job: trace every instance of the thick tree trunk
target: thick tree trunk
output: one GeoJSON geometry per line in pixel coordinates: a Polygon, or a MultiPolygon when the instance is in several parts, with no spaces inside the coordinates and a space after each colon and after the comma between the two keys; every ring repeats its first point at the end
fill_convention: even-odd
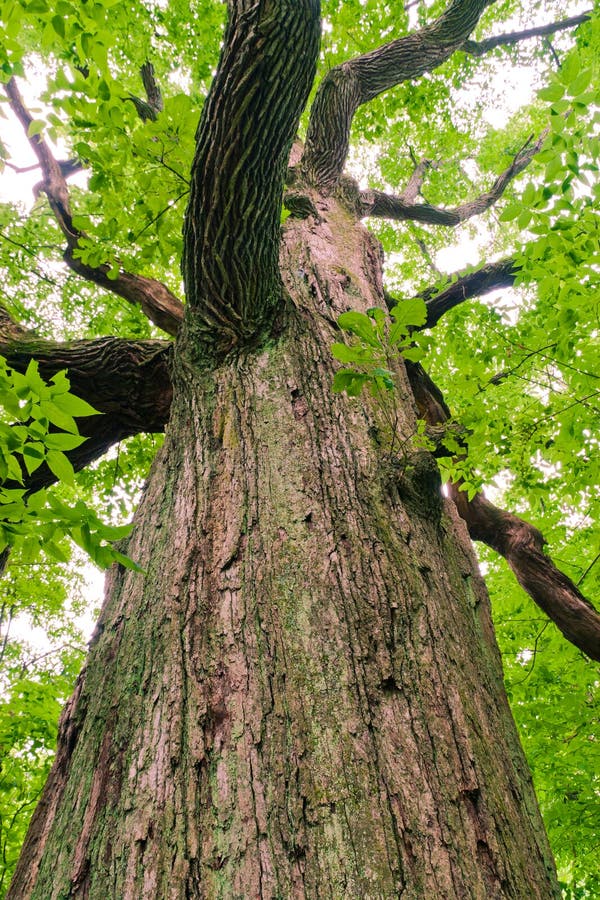
{"type": "MultiPolygon", "coordinates": [[[[128,551],[148,571],[145,576],[114,567],[108,578],[106,602],[85,670],[63,715],[57,760],[32,824],[9,898],[25,898],[158,898],[542,898],[559,897],[554,870],[526,766],[507,704],[487,598],[467,537],[450,501],[442,500],[436,468],[427,455],[389,457],[390,429],[380,408],[368,398],[353,403],[331,393],[333,322],[343,309],[383,305],[379,247],[334,200],[313,199],[321,219],[288,220],[281,260],[288,292],[275,336],[268,347],[203,374],[183,359],[176,360],[175,394],[166,442],[153,468],[128,551]]],[[[400,443],[414,431],[415,412],[408,383],[401,373],[395,413],[400,443]]]]}

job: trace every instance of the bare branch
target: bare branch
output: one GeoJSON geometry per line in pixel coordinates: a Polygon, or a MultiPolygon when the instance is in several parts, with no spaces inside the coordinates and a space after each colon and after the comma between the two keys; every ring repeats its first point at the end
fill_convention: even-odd
{"type": "Polygon", "coordinates": [[[532,136],[516,155],[510,166],[500,174],[490,189],[471,201],[451,209],[406,201],[404,194],[392,195],[376,190],[367,190],[359,193],[359,210],[362,217],[369,216],[387,218],[398,221],[409,220],[449,227],[454,227],[472,217],[481,214],[495,204],[502,195],[509,183],[527,167],[544,142],[548,131],[544,131],[534,143],[532,136]]]}
{"type": "Polygon", "coordinates": [[[323,187],[332,187],[342,173],[348,150],[351,123],[357,109],[384,91],[407,80],[416,78],[440,65],[462,46],[477,23],[489,0],[453,0],[441,16],[431,24],[417,31],[333,68],[322,81],[312,107],[302,165],[303,170],[308,180],[323,187]]]}
{"type": "Polygon", "coordinates": [[[485,543],[504,557],[520,583],[538,606],[551,618],[567,639],[594,660],[600,661],[600,616],[595,608],[580,592],[573,582],[555,566],[551,559],[543,553],[545,539],[539,531],[527,522],[493,505],[480,493],[469,501],[466,494],[455,485],[450,485],[450,492],[459,513],[466,523],[471,538],[485,543]]]}
{"type": "MultiPolygon", "coordinates": [[[[543,552],[545,541],[540,532],[528,523],[512,514],[493,505],[482,494],[478,494],[470,501],[458,484],[450,484],[450,493],[459,514],[466,524],[471,538],[485,543],[505,558],[522,586],[534,601],[554,622],[568,640],[594,660],[600,660],[600,615],[569,578],[561,572],[543,552]]],[[[407,361],[406,366],[419,415],[436,431],[450,419],[450,412],[440,391],[420,365],[407,361]]]]}
{"type": "Polygon", "coordinates": [[[510,46],[526,40],[538,37],[544,37],[558,32],[576,27],[589,20],[593,10],[588,10],[587,12],[556,22],[523,30],[519,32],[512,32],[496,36],[480,41],[466,40],[462,48],[468,54],[479,57],[500,46],[510,46]]]}
{"type": "Polygon", "coordinates": [[[5,87],[11,108],[20,122],[37,157],[43,176],[39,189],[46,193],[51,209],[67,243],[64,258],[67,265],[79,275],[122,297],[132,304],[139,306],[147,317],[155,324],[171,334],[175,334],[183,315],[183,304],[160,282],[120,270],[115,280],[108,277],[109,266],[89,267],[76,257],[80,240],[86,237],[84,233],[73,226],[69,194],[66,178],[75,171],[73,161],[57,162],[48,145],[40,135],[29,135],[29,129],[33,119],[23,102],[15,80],[11,78],[5,87]]]}
{"type": "Polygon", "coordinates": [[[449,285],[442,289],[438,287],[430,287],[422,291],[417,295],[425,300],[427,309],[427,321],[418,330],[433,327],[445,313],[465,301],[500,288],[512,286],[519,270],[514,258],[509,257],[487,265],[461,276],[451,276],[449,285]]]}

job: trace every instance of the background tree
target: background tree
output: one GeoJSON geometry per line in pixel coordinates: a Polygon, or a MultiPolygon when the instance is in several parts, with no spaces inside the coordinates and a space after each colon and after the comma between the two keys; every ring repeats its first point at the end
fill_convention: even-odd
{"type": "MultiPolygon", "coordinates": [[[[559,889],[503,691],[486,596],[461,526],[505,557],[518,579],[562,633],[554,635],[514,590],[499,620],[516,702],[564,875],[593,893],[593,711],[597,687],[588,661],[568,650],[563,635],[596,661],[600,656],[598,616],[582,594],[598,575],[590,528],[597,503],[597,347],[597,246],[593,69],[598,29],[587,11],[554,23],[551,4],[542,23],[509,21],[513,9],[460,0],[443,9],[373,3],[231,2],[219,64],[222,4],[149,8],[36,1],[4,10],[5,99],[29,137],[41,174],[30,216],[3,209],[6,297],[1,325],[7,414],[16,427],[2,430],[4,542],[14,566],[1,616],[9,621],[28,604],[48,621],[52,610],[16,575],[42,545],[64,566],[68,533],[101,564],[115,560],[89,660],[63,715],[56,761],[31,826],[10,896],[197,896],[398,896],[554,896],[559,889]],[[98,519],[88,502],[103,504],[115,471],[114,459],[78,476],[88,505],[73,500],[72,476],[128,436],[162,431],[170,418],[167,437],[152,470],[126,551],[143,572],[106,543],[119,534],[98,519]],[[491,53],[558,70],[529,112],[498,132],[484,132],[480,113],[493,87],[491,53]],[[487,223],[477,236],[497,257],[451,279],[437,271],[442,231],[477,218],[487,223]],[[478,488],[501,473],[518,510],[542,525],[572,579],[544,556],[540,531],[485,500],[478,488]],[[40,113],[22,99],[22,84],[41,58],[46,81],[40,113]],[[546,688],[565,667],[577,684],[567,704],[546,688]],[[519,302],[464,303],[519,282],[519,302]],[[577,768],[565,790],[564,748],[577,748],[577,768]],[[435,456],[452,481],[452,501],[442,499],[435,456]],[[420,366],[425,357],[458,416],[420,366]],[[85,168],[87,188],[69,189],[67,179],[85,168]],[[558,751],[540,760],[539,746],[551,739],[558,751]],[[182,254],[186,308],[177,273],[182,254]],[[380,243],[388,254],[384,289],[380,243]],[[178,232],[186,201],[183,246],[178,232]],[[178,340],[164,341],[150,323],[178,340]],[[59,490],[39,492],[58,478],[59,490]]],[[[8,710],[3,731],[15,765],[1,785],[15,823],[38,789],[27,762],[48,757],[54,693],[64,695],[78,648],[67,639],[31,679],[20,648],[6,639],[8,710]]],[[[137,476],[150,445],[141,439],[119,453],[118,467],[137,476]]],[[[9,826],[3,844],[7,862],[16,842],[9,826]]],[[[68,616],[57,628],[62,640],[73,627],[68,616]]]]}

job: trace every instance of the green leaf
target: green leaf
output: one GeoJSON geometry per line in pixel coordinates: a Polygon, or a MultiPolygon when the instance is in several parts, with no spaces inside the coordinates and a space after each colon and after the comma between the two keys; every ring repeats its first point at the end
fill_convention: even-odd
{"type": "MultiPolygon", "coordinates": [[[[67,414],[56,402],[48,400],[41,400],[40,405],[41,413],[53,424],[62,430],[74,434],[78,434],[78,428],[72,416],[67,414]]],[[[61,397],[67,395],[58,395],[53,400],[57,400],[61,397]]]]}
{"type": "Polygon", "coordinates": [[[111,550],[112,558],[126,568],[141,574],[147,574],[145,570],[129,557],[119,552],[120,551],[111,550]]]}
{"type": "Polygon", "coordinates": [[[74,469],[68,458],[61,452],[57,450],[49,450],[46,456],[46,461],[48,466],[53,473],[59,480],[68,484],[73,484],[74,478],[74,469]]]}
{"type": "Polygon", "coordinates": [[[592,77],[592,70],[590,69],[582,72],[571,82],[569,83],[568,90],[572,97],[577,97],[584,93],[590,84],[592,77]]]}
{"type": "Polygon", "coordinates": [[[53,397],[54,404],[61,410],[71,416],[83,417],[101,414],[86,401],[70,393],[61,393],[53,397]]]}
{"type": "Polygon", "coordinates": [[[32,137],[38,135],[43,131],[46,126],[46,122],[43,120],[39,120],[35,119],[30,122],[27,131],[27,136],[31,138],[32,137]]]}
{"type": "Polygon", "coordinates": [[[366,364],[374,362],[375,356],[372,347],[350,346],[340,343],[334,343],[331,348],[332,354],[335,358],[342,362],[349,362],[366,364]]]}
{"type": "Polygon", "coordinates": [[[50,449],[64,451],[75,449],[85,442],[86,438],[78,435],[60,432],[48,433],[44,438],[44,444],[50,449]]]}
{"type": "Polygon", "coordinates": [[[565,90],[564,86],[558,83],[553,84],[544,88],[538,92],[538,95],[541,99],[552,103],[561,99],[565,90]]]}
{"type": "Polygon", "coordinates": [[[499,217],[500,221],[510,221],[518,217],[522,210],[522,204],[519,202],[514,202],[507,205],[501,213],[499,217]]]}
{"type": "Polygon", "coordinates": [[[407,300],[402,301],[391,310],[390,314],[394,320],[394,324],[390,330],[389,335],[389,341],[392,346],[397,344],[408,335],[412,327],[422,325],[426,322],[427,316],[427,308],[425,302],[420,298],[412,298],[407,300]]]}
{"type": "Polygon", "coordinates": [[[351,397],[356,397],[361,393],[362,389],[367,382],[371,380],[367,375],[350,370],[341,370],[335,374],[332,387],[334,392],[345,392],[351,397]]]}
{"type": "Polygon", "coordinates": [[[355,311],[350,311],[341,314],[337,319],[339,327],[354,334],[370,346],[376,347],[380,347],[380,341],[370,318],[365,314],[355,311]]]}

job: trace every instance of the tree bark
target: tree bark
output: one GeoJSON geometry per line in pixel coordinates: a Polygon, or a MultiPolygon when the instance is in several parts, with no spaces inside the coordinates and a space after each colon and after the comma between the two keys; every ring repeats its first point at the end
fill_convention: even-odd
{"type": "Polygon", "coordinates": [[[416,413],[404,371],[394,407],[366,398],[354,403],[330,391],[335,320],[341,311],[383,305],[380,247],[337,201],[312,196],[319,219],[288,219],[280,259],[287,292],[279,333],[263,348],[222,363],[212,373],[176,356],[173,405],[166,441],[154,465],[127,550],[146,570],[146,576],[116,567],[108,575],[106,599],[86,667],[62,718],[57,758],[32,824],[8,898],[62,898],[354,898],[558,898],[560,893],[526,765],[505,696],[487,597],[464,526],[439,490],[439,476],[431,457],[389,453],[414,433],[416,413]]]}

